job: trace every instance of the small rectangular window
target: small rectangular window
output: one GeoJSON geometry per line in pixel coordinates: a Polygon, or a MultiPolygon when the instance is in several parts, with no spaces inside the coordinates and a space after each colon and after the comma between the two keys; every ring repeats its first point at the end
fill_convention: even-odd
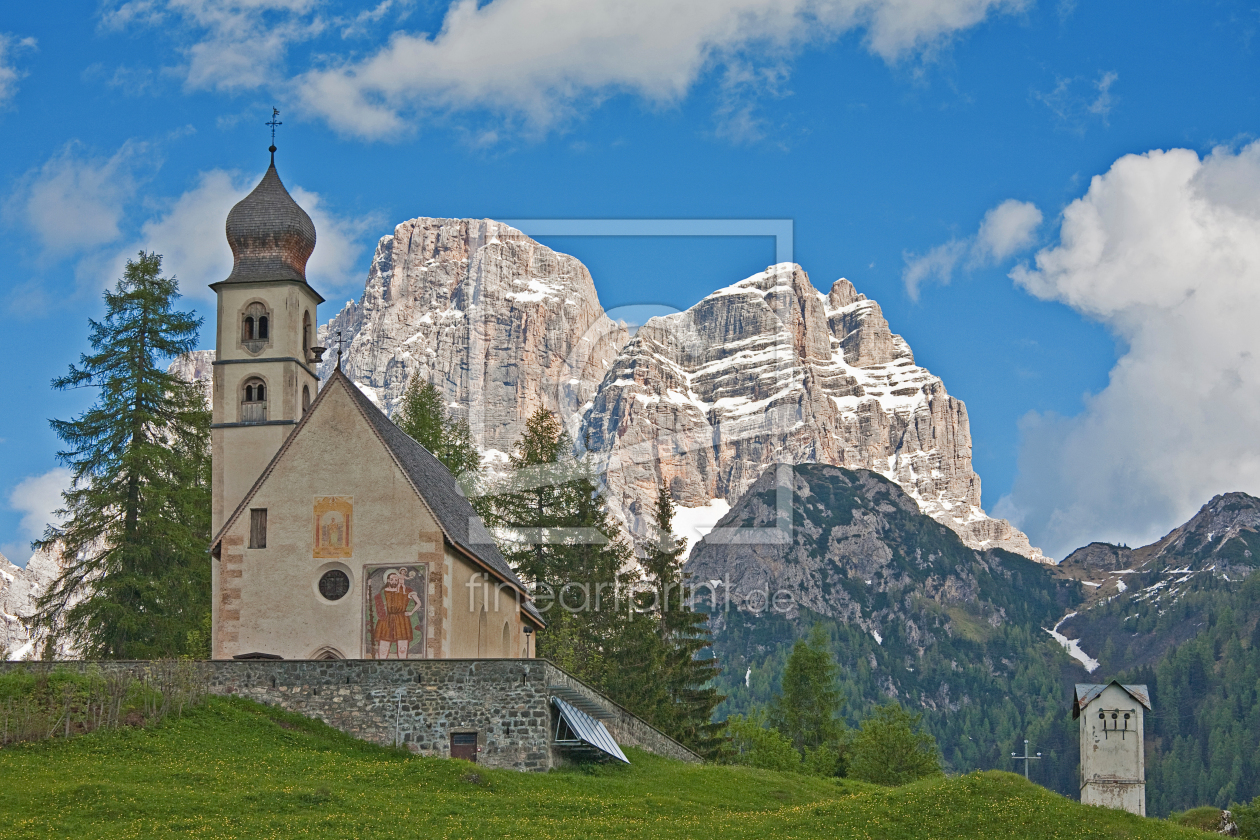
{"type": "Polygon", "coordinates": [[[267,530],[267,509],[251,509],[249,549],[261,549],[266,548],[267,530]]]}

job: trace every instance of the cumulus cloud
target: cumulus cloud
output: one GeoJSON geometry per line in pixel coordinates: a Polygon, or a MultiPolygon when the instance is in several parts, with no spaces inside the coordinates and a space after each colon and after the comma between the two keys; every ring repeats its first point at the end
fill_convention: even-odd
{"type": "MultiPolygon", "coordinates": [[[[660,106],[679,102],[704,73],[720,68],[728,80],[766,69],[776,77],[784,61],[804,46],[830,41],[849,31],[863,30],[866,49],[890,62],[933,52],[995,13],[1014,13],[1027,7],[1032,0],[693,0],[687,4],[657,0],[456,0],[450,4],[436,34],[398,29],[408,4],[381,3],[355,15],[338,17],[313,0],[132,0],[107,7],[104,18],[111,27],[161,24],[184,39],[186,85],[190,87],[237,90],[268,85],[279,77],[286,53],[294,44],[334,33],[346,38],[392,28],[387,44],[370,54],[323,52],[324,65],[293,78],[293,91],[307,109],[346,134],[376,138],[407,130],[420,112],[485,110],[543,128],[608,95],[630,93],[660,106]]],[[[729,112],[736,134],[756,132],[755,118],[725,97],[719,111],[729,112]]]]}
{"type": "Polygon", "coordinates": [[[16,94],[18,87],[18,82],[27,74],[15,63],[15,56],[24,51],[35,49],[37,44],[36,39],[30,37],[20,38],[10,34],[0,33],[0,106],[7,105],[16,94]]]}
{"type": "Polygon", "coordinates": [[[16,562],[23,563],[29,553],[29,543],[42,537],[48,524],[61,524],[55,514],[63,505],[61,493],[71,486],[72,474],[68,468],[57,467],[47,473],[28,477],[17,484],[8,497],[9,508],[23,514],[19,524],[21,541],[5,544],[3,553],[16,562]]]}
{"type": "MultiPolygon", "coordinates": [[[[120,276],[127,260],[135,257],[139,250],[153,251],[163,255],[163,272],[178,277],[182,294],[207,300],[214,296],[207,285],[224,279],[231,271],[232,255],[224,233],[225,220],[230,209],[254,187],[261,176],[236,173],[216,169],[200,174],[194,187],[166,203],[158,214],[146,221],[132,243],[114,252],[107,269],[100,274],[109,282],[120,276]]],[[[308,266],[308,280],[327,291],[341,288],[352,281],[356,261],[362,252],[364,235],[381,222],[375,216],[347,217],[334,213],[318,193],[289,185],[290,193],[312,218],[317,230],[317,246],[308,266]]]]}
{"type": "Polygon", "coordinates": [[[1220,147],[1202,160],[1193,150],[1177,149],[1123,157],[1064,210],[1058,243],[1037,253],[1034,266],[1020,265],[1010,274],[1017,284],[1041,299],[1059,301],[1108,326],[1123,349],[1105,389],[1086,398],[1084,410],[1074,418],[1032,413],[1023,419],[1019,472],[1011,493],[997,507],[1049,553],[1058,557],[1094,539],[1144,545],[1188,518],[1213,495],[1233,490],[1260,495],[1260,350],[1256,340],[1260,306],[1260,142],[1237,151],[1220,147]]]}
{"type": "MultiPolygon", "coordinates": [[[[201,173],[192,187],[174,198],[148,197],[142,204],[136,200],[138,187],[161,167],[154,144],[129,141],[111,156],[91,155],[79,143],[71,143],[42,166],[29,173],[5,208],[6,221],[28,227],[43,243],[42,263],[73,257],[79,293],[97,293],[121,278],[126,262],[142,250],[163,254],[165,272],[178,276],[183,294],[202,299],[213,298],[207,284],[224,279],[231,270],[232,256],[224,234],[224,223],[230,208],[255,186],[262,173],[247,175],[217,169],[201,173]]],[[[317,230],[317,246],[308,267],[308,279],[329,291],[338,291],[352,281],[356,261],[363,251],[365,235],[383,224],[377,215],[351,216],[337,213],[318,193],[290,184],[290,192],[311,216],[317,230]]],[[[53,298],[42,279],[15,284],[6,296],[8,310],[28,317],[43,314],[53,298]]]]}
{"type": "Polygon", "coordinates": [[[25,174],[5,208],[7,220],[25,225],[39,237],[46,252],[62,254],[86,250],[117,239],[126,206],[144,179],[157,167],[149,156],[150,144],[130,141],[109,157],[94,155],[77,142],[70,142],[40,167],[25,174]]]}
{"type": "Polygon", "coordinates": [[[1043,219],[1041,211],[1032,203],[1009,199],[986,212],[975,235],[964,239],[953,239],[920,255],[909,252],[902,254],[907,266],[903,269],[903,281],[910,298],[918,301],[922,284],[934,280],[947,285],[952,279],[954,272],[960,263],[971,269],[999,263],[1031,246],[1035,240],[1035,234],[1043,219]]]}

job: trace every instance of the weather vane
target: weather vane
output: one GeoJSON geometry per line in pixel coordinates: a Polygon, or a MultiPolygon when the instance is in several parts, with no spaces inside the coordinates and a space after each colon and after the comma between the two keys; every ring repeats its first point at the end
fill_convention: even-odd
{"type": "Polygon", "coordinates": [[[338,330],[337,334],[338,344],[337,369],[341,370],[342,354],[342,331],[338,330]]]}
{"type": "Polygon", "coordinates": [[[273,107],[273,111],[272,118],[266,125],[270,126],[271,130],[271,145],[269,150],[272,154],[274,160],[274,152],[276,151],[275,138],[276,127],[283,124],[278,120],[279,112],[278,108],[273,107]]]}

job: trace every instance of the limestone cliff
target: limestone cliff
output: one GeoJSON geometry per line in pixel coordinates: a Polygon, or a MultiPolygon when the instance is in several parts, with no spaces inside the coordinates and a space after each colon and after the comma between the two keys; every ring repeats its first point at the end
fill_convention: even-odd
{"type": "Polygon", "coordinates": [[[968,546],[979,549],[1000,547],[1039,560],[1046,560],[1008,521],[989,518],[980,507],[980,479],[972,469],[969,425],[965,404],[949,395],[940,379],[916,364],[907,342],[891,332],[878,304],[858,292],[848,280],[837,280],[827,295],[817,291],[799,265],[781,264],[714,293],[684,312],[649,320],[622,350],[582,415],[581,435],[606,477],[611,506],[638,532],[645,532],[657,483],[666,482],[683,508],[694,508],[720,498],[734,504],[772,462],[815,462],[873,470],[900,484],[925,512],[957,532],[968,546]]]}
{"type": "MultiPolygon", "coordinates": [[[[16,566],[0,553],[0,649],[8,660],[36,659],[41,653],[43,637],[37,632],[33,632],[27,618],[34,610],[36,601],[62,572],[59,558],[46,550],[32,553],[25,568],[16,566]]],[[[73,640],[62,639],[58,647],[58,657],[71,659],[77,653],[73,640]]]]}
{"type": "Polygon", "coordinates": [[[448,403],[465,413],[482,449],[510,453],[527,419],[540,406],[562,414],[565,406],[587,403],[628,335],[625,326],[612,323],[601,309],[590,274],[578,259],[553,251],[504,224],[488,220],[418,218],[403,223],[378,243],[361,299],[348,304],[320,330],[321,342],[329,348],[320,372],[326,377],[336,363],[339,331],[344,349],[343,370],[374,400],[392,414],[409,378],[417,374],[438,386],[448,403]]]}

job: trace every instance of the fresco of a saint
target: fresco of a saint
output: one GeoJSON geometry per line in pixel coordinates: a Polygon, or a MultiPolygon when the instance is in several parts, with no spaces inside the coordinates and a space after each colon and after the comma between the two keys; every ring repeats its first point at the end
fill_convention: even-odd
{"type": "Polygon", "coordinates": [[[365,569],[368,583],[366,590],[368,601],[366,606],[367,658],[382,659],[424,658],[424,583],[427,578],[427,564],[406,566],[370,567],[365,569]]]}
{"type": "Polygon", "coordinates": [[[352,521],[353,497],[345,496],[333,496],[331,497],[316,497],[314,507],[314,541],[313,558],[348,558],[352,556],[352,521]]]}

